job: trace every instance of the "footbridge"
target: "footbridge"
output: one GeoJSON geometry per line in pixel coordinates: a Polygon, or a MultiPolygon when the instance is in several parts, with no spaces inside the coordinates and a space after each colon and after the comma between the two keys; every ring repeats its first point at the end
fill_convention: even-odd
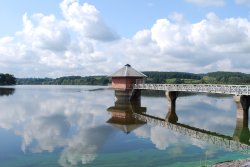
{"type": "Polygon", "coordinates": [[[116,72],[112,76],[112,84],[111,88],[115,90],[115,95],[119,101],[136,102],[140,105],[141,97],[141,90],[158,90],[165,91],[166,96],[168,101],[168,111],[165,119],[159,119],[152,116],[147,115],[143,114],[134,114],[135,117],[145,122],[150,122],[157,123],[162,126],[166,127],[170,129],[175,130],[181,133],[190,135],[191,137],[204,139],[204,141],[211,141],[223,146],[227,148],[231,148],[233,150],[240,150],[246,153],[250,153],[249,142],[249,132],[248,125],[249,119],[248,119],[250,103],[250,85],[230,85],[208,84],[146,84],[144,83],[146,76],[132,68],[129,64],[128,64],[116,72]],[[178,117],[176,113],[176,102],[179,92],[192,92],[197,93],[197,92],[221,94],[232,95],[234,99],[236,106],[236,126],[233,137],[218,134],[180,124],[178,122],[178,117]],[[246,135],[248,137],[243,137],[246,135]]]}
{"type": "MultiPolygon", "coordinates": [[[[214,144],[218,146],[227,150],[240,152],[246,154],[250,154],[250,132],[248,126],[248,116],[244,115],[243,119],[236,118],[236,124],[233,135],[227,135],[187,125],[177,122],[178,118],[175,109],[176,92],[170,92],[166,93],[170,102],[167,113],[165,118],[160,118],[156,116],[150,115],[146,113],[146,107],[141,107],[141,101],[138,95],[133,98],[135,99],[131,99],[131,91],[115,90],[115,98],[114,105],[106,110],[112,113],[112,117],[107,122],[120,129],[124,132],[128,133],[137,128],[145,124],[152,124],[163,127],[181,134],[209,143],[214,144]]],[[[237,113],[242,112],[238,110],[242,110],[242,107],[243,106],[236,101],[237,106],[237,113]]],[[[247,111],[243,113],[248,113],[247,111]]]]}
{"type": "Polygon", "coordinates": [[[144,90],[161,90],[166,92],[166,95],[168,99],[169,104],[168,107],[169,112],[168,113],[167,120],[171,120],[171,122],[177,122],[178,118],[175,110],[176,106],[176,100],[178,96],[178,92],[182,91],[185,92],[195,92],[193,93],[200,92],[209,93],[224,94],[233,95],[237,106],[237,110],[236,117],[238,122],[241,122],[242,126],[248,125],[248,112],[250,104],[250,85],[225,85],[203,84],[147,84],[141,83],[139,84],[137,83],[133,85],[132,92],[144,90]]]}
{"type": "Polygon", "coordinates": [[[150,90],[155,90],[172,91],[176,91],[195,92],[214,93],[220,94],[239,95],[250,95],[250,85],[227,85],[207,84],[146,84],[140,83],[142,84],[135,84],[133,85],[133,89],[150,90]]]}

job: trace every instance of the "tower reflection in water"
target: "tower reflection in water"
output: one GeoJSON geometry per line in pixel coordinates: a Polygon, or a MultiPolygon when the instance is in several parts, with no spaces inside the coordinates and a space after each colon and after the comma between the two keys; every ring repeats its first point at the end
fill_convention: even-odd
{"type": "Polygon", "coordinates": [[[129,133],[134,130],[143,125],[147,122],[143,121],[142,121],[134,117],[133,113],[137,113],[141,114],[146,112],[146,107],[141,107],[140,92],[140,91],[135,92],[131,92],[130,90],[121,91],[117,90],[115,92],[115,105],[111,107],[110,107],[106,110],[111,113],[111,118],[106,122],[117,128],[128,134],[129,133]]]}
{"type": "MultiPolygon", "coordinates": [[[[171,130],[190,137],[203,141],[217,145],[227,150],[237,151],[243,153],[250,154],[250,144],[249,140],[250,138],[250,134],[248,126],[248,116],[244,118],[247,120],[243,121],[236,118],[236,125],[234,133],[230,136],[213,132],[195,127],[193,127],[178,122],[178,117],[175,110],[175,97],[174,103],[169,103],[168,111],[166,114],[166,118],[161,118],[151,115],[146,114],[146,107],[141,107],[141,91],[135,92],[129,90],[121,91],[115,90],[115,105],[106,110],[112,113],[111,118],[106,122],[109,123],[115,127],[118,128],[126,133],[128,133],[141,126],[145,124],[153,124],[164,127],[171,130]]],[[[237,106],[237,110],[241,110],[242,108],[236,102],[237,106]]],[[[168,98],[168,101],[170,101],[169,94],[166,94],[168,98]]]]}

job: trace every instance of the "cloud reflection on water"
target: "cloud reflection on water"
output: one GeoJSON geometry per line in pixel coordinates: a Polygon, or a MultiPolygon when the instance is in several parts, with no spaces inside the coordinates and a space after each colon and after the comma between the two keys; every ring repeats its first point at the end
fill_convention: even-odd
{"type": "Polygon", "coordinates": [[[55,147],[59,147],[66,146],[68,141],[67,140],[70,129],[70,125],[65,115],[48,115],[50,116],[42,117],[37,117],[36,119],[32,119],[30,123],[29,123],[24,127],[23,132],[17,133],[23,137],[22,147],[22,151],[25,152],[27,148],[31,147],[29,151],[36,153],[40,152],[45,151],[45,150],[50,152],[54,151],[55,147]],[[35,144],[33,143],[35,140],[35,144]]]}
{"type": "Polygon", "coordinates": [[[0,128],[12,130],[18,135],[22,137],[22,143],[21,148],[23,152],[39,153],[45,151],[52,152],[58,149],[63,149],[59,162],[63,166],[73,166],[79,163],[88,163],[94,160],[98,151],[113,132],[113,128],[105,125],[105,121],[109,116],[105,114],[105,110],[112,99],[111,91],[102,91],[102,99],[97,99],[95,94],[87,91],[71,94],[73,92],[67,91],[68,92],[53,91],[49,89],[42,90],[38,88],[38,92],[33,92],[27,93],[31,90],[18,89],[15,95],[11,96],[7,99],[0,99],[0,106],[2,107],[0,117],[0,128]],[[30,94],[35,93],[34,96],[30,94]]]}
{"type": "Polygon", "coordinates": [[[81,130],[77,134],[72,137],[63,151],[60,158],[59,162],[62,166],[67,167],[75,166],[76,165],[81,162],[83,164],[89,163],[94,160],[98,151],[104,144],[109,138],[110,136],[114,131],[114,129],[109,126],[97,126],[99,127],[87,128],[81,128],[81,130]]]}
{"type": "MultiPolygon", "coordinates": [[[[31,90],[21,89],[17,89],[13,95],[0,99],[1,112],[0,117],[0,128],[12,130],[18,135],[22,137],[22,142],[21,149],[25,152],[30,152],[37,153],[46,151],[52,152],[58,149],[63,149],[59,161],[62,166],[76,166],[79,164],[85,164],[93,161],[104,144],[116,130],[105,124],[110,117],[105,109],[113,105],[113,91],[90,92],[82,90],[76,92],[73,88],[66,91],[60,90],[56,90],[48,89],[38,89],[31,90]]],[[[196,95],[198,96],[179,97],[177,100],[177,114],[179,118],[179,122],[205,129],[218,132],[225,132],[231,136],[235,127],[235,115],[236,109],[232,97],[218,98],[209,97],[205,95],[196,95]]],[[[216,153],[217,148],[211,148],[211,145],[196,139],[191,138],[164,128],[152,125],[145,125],[132,132],[139,138],[144,138],[150,140],[158,150],[166,150],[171,149],[172,154],[182,154],[188,145],[192,145],[204,150],[208,150],[211,154],[216,153]]],[[[164,118],[167,113],[167,98],[142,97],[142,106],[147,107],[147,113],[164,118]]]]}

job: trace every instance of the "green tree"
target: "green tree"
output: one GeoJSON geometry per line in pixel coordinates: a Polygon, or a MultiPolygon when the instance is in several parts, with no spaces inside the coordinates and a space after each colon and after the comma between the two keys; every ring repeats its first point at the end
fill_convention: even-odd
{"type": "Polygon", "coordinates": [[[15,85],[16,83],[16,77],[15,79],[14,75],[8,74],[0,74],[0,85],[15,85]]]}

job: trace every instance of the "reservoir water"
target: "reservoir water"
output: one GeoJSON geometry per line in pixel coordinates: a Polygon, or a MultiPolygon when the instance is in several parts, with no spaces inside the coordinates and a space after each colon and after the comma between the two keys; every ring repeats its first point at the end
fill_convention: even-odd
{"type": "Polygon", "coordinates": [[[80,166],[97,167],[124,167],[128,166],[145,167],[183,167],[208,166],[219,162],[239,159],[249,157],[248,150],[249,134],[244,138],[243,142],[234,143],[236,126],[236,105],[232,96],[220,96],[205,94],[196,94],[178,97],[176,103],[176,112],[178,116],[178,123],[172,129],[158,123],[153,120],[164,120],[168,111],[167,97],[148,93],[142,94],[140,107],[143,111],[144,115],[150,115],[154,119],[149,122],[144,118],[135,118],[133,114],[128,116],[124,116],[122,113],[114,114],[118,109],[114,107],[117,99],[114,95],[114,91],[101,86],[15,86],[13,87],[0,87],[0,167],[76,167],[80,166]],[[239,147],[226,147],[221,143],[222,139],[227,143],[233,143],[239,147]],[[197,135],[204,133],[205,137],[197,137],[197,135]],[[211,139],[205,139],[211,135],[211,139]],[[118,120],[113,117],[119,116],[118,120]],[[121,121],[122,117],[127,119],[121,121]]]}

